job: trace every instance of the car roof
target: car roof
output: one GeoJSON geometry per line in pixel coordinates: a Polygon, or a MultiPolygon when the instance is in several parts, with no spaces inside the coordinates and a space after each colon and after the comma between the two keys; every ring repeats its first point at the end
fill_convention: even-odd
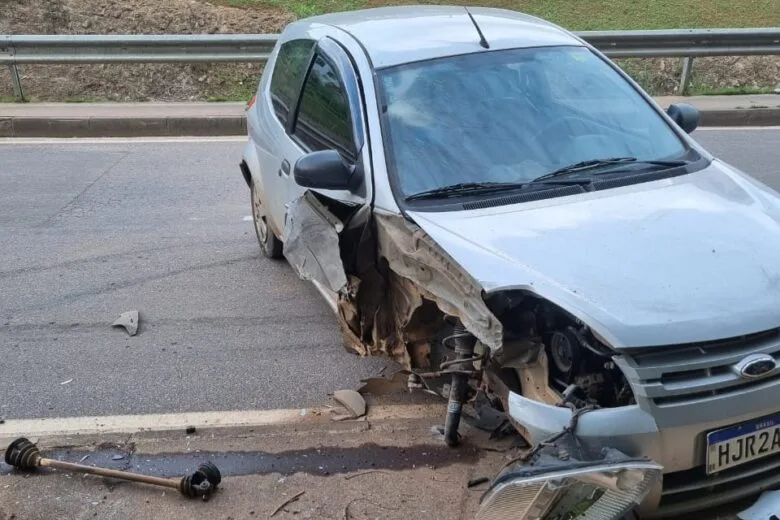
{"type": "MultiPolygon", "coordinates": [[[[376,69],[405,63],[474,52],[485,51],[480,45],[479,35],[468,15],[466,8],[458,6],[441,6],[416,5],[377,8],[326,14],[302,19],[292,24],[298,29],[308,30],[322,24],[336,27],[352,35],[365,49],[376,69]]],[[[578,37],[560,27],[542,19],[511,10],[479,7],[468,7],[490,46],[489,50],[561,45],[585,45],[578,37]]]]}

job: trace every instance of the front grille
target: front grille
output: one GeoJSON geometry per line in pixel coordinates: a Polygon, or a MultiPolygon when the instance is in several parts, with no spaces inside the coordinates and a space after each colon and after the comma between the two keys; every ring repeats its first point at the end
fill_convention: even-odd
{"type": "Polygon", "coordinates": [[[776,384],[780,378],[780,328],[764,332],[720,341],[674,346],[660,347],[622,356],[621,367],[637,387],[635,393],[647,399],[660,408],[681,403],[691,403],[716,396],[720,396],[746,389],[776,384]],[[746,356],[754,353],[763,353],[773,356],[778,363],[778,367],[760,379],[753,380],[742,378],[733,367],[746,356]]]}

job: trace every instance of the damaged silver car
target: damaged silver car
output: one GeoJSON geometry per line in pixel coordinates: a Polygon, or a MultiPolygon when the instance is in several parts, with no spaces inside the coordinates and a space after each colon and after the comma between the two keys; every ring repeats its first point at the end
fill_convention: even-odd
{"type": "Polygon", "coordinates": [[[416,383],[442,393],[449,400],[444,428],[446,443],[457,446],[462,406],[479,398],[501,414],[534,448],[498,472],[481,503],[480,518],[614,519],[630,513],[649,518],[686,513],[738,499],[780,484],[780,367],[780,196],[707,152],[690,135],[700,121],[696,109],[684,103],[663,109],[613,63],[577,36],[542,20],[507,10],[420,6],[356,11],[309,18],[287,25],[270,57],[247,115],[249,137],[240,167],[250,191],[257,237],[266,256],[286,257],[301,277],[312,281],[333,305],[347,346],[363,355],[387,354],[403,366],[416,383]]]}

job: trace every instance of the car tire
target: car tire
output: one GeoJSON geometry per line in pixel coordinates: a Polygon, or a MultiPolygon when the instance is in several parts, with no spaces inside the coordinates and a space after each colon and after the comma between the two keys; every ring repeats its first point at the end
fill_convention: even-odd
{"type": "Polygon", "coordinates": [[[261,250],[265,256],[271,259],[281,259],[283,256],[283,244],[275,235],[268,225],[259,193],[254,182],[251,182],[250,191],[253,222],[256,234],[261,250]]]}

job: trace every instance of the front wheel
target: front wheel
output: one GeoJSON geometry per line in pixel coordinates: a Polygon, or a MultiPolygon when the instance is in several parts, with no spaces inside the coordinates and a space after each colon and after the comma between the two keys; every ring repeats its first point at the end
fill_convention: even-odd
{"type": "Polygon", "coordinates": [[[266,257],[273,259],[279,259],[283,257],[283,247],[282,243],[274,234],[267,224],[267,219],[259,193],[253,181],[250,188],[253,222],[257,237],[261,250],[266,257]]]}

